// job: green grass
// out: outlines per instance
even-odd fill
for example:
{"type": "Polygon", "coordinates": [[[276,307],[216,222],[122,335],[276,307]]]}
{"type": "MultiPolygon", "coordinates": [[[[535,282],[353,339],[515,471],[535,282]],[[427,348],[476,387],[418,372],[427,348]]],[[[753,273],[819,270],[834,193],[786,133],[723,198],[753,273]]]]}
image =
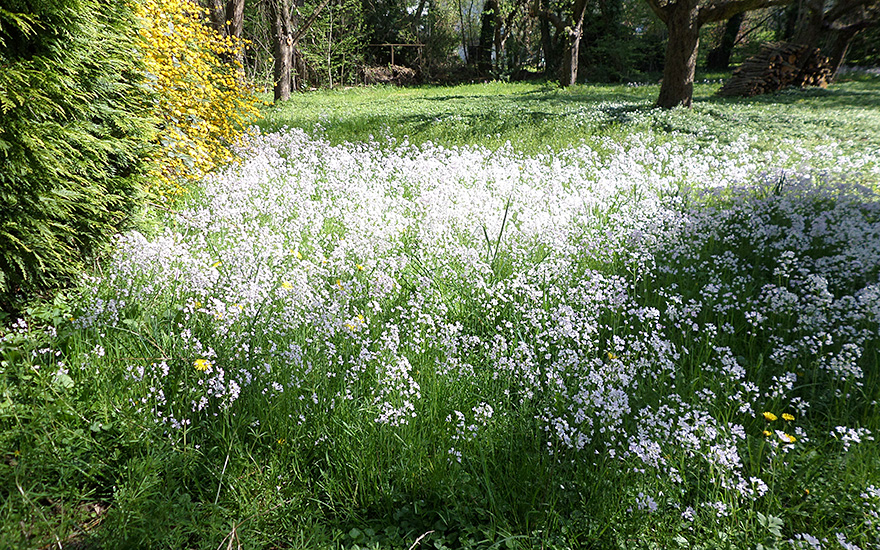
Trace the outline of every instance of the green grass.
{"type": "Polygon", "coordinates": [[[710,74],[712,84],[696,83],[693,110],[665,112],[652,108],[660,86],[582,85],[561,89],[552,83],[493,83],[443,87],[396,88],[392,87],[353,88],[301,94],[285,104],[268,107],[259,127],[267,132],[289,126],[317,132],[333,143],[390,139],[418,144],[429,141],[447,146],[477,144],[494,149],[509,141],[518,149],[528,153],[558,150],[606,136],[615,138],[635,132],[680,133],[697,137],[732,141],[744,133],[767,140],[768,149],[778,145],[779,140],[792,139],[809,143],[854,142],[854,148],[879,147],[877,128],[880,124],[880,94],[876,77],[848,80],[828,88],[794,89],[749,99],[716,97],[722,75],[710,74]]]}
{"type": "Polygon", "coordinates": [[[27,310],[26,324],[9,320],[0,331],[0,548],[395,548],[556,548],[797,548],[806,535],[827,539],[823,548],[840,548],[837,533],[866,550],[879,544],[880,454],[871,438],[880,436],[879,246],[877,197],[869,188],[880,184],[880,79],[857,79],[822,90],[794,90],[749,100],[715,98],[717,84],[697,84],[694,109],[665,112],[651,108],[658,86],[578,86],[565,90],[542,84],[491,84],[403,89],[377,87],[313,92],[265,110],[264,133],[288,127],[307,131],[258,139],[247,163],[207,181],[171,211],[156,211],[142,233],[121,239],[117,255],[94,267],[80,286],[27,310]],[[759,483],[767,492],[752,498],[730,485],[759,483]],[[732,452],[742,463],[727,468],[732,452]]]}

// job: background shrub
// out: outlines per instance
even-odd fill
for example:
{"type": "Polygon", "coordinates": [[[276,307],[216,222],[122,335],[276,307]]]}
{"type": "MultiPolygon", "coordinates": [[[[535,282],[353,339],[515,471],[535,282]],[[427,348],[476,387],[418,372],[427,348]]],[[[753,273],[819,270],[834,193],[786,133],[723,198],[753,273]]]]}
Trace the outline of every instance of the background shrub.
{"type": "Polygon", "coordinates": [[[0,166],[0,310],[12,312],[25,296],[63,283],[80,271],[84,262],[128,221],[137,204],[151,139],[150,96],[143,84],[143,72],[132,30],[135,21],[127,1],[49,0],[37,3],[20,0],[6,0],[0,14],[0,166]]]}

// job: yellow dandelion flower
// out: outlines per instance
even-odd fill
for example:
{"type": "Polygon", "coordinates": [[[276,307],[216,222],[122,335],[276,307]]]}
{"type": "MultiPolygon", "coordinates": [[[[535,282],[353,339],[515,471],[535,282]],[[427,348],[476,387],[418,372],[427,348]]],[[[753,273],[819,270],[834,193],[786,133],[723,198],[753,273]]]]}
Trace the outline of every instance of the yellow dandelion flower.
{"type": "Polygon", "coordinates": [[[765,430],[762,432],[765,437],[768,437],[772,435],[771,431],[765,430]]]}
{"type": "Polygon", "coordinates": [[[215,262],[211,265],[212,268],[216,268],[220,266],[222,263],[222,261],[219,261],[219,260],[215,262]]]}
{"type": "Polygon", "coordinates": [[[196,370],[204,372],[205,371],[212,366],[212,363],[206,359],[200,358],[195,361],[193,366],[196,370]]]}
{"type": "Polygon", "coordinates": [[[610,352],[606,352],[609,360],[614,360],[618,358],[619,357],[615,354],[609,351],[610,352]]]}
{"type": "Polygon", "coordinates": [[[788,421],[790,421],[789,422],[794,420],[794,416],[788,413],[784,413],[780,416],[782,416],[783,420],[788,421]]]}
{"type": "Polygon", "coordinates": [[[341,280],[337,279],[336,284],[341,291],[344,288],[342,283],[341,280]]]}
{"type": "Polygon", "coordinates": [[[364,266],[360,264],[356,264],[356,267],[358,271],[364,271],[364,266]]]}
{"type": "Polygon", "coordinates": [[[281,287],[286,290],[291,290],[294,288],[292,284],[288,281],[284,281],[281,283],[281,287]]]}
{"type": "Polygon", "coordinates": [[[771,422],[777,420],[777,416],[771,412],[764,412],[763,415],[766,420],[771,422]]]}
{"type": "Polygon", "coordinates": [[[797,440],[796,439],[795,437],[789,434],[785,433],[783,433],[780,437],[784,442],[789,443],[793,443],[797,440]]]}

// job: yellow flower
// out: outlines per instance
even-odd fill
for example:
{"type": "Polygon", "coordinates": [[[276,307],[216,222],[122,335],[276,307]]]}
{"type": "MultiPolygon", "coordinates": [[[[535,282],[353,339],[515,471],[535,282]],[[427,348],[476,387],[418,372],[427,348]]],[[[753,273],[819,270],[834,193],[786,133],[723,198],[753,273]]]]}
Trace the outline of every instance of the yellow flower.
{"type": "Polygon", "coordinates": [[[204,372],[210,367],[212,366],[212,363],[206,359],[200,358],[195,361],[193,366],[196,370],[204,372]]]}
{"type": "Polygon", "coordinates": [[[765,437],[768,437],[772,435],[771,431],[765,430],[762,432],[765,437]]]}
{"type": "Polygon", "coordinates": [[[771,412],[764,412],[763,415],[766,420],[771,422],[777,420],[777,416],[771,412]]]}
{"type": "Polygon", "coordinates": [[[788,413],[783,413],[782,416],[783,420],[788,421],[792,421],[794,420],[794,416],[788,413]]]}
{"type": "Polygon", "coordinates": [[[214,263],[213,263],[211,267],[214,268],[220,267],[219,266],[223,263],[219,260],[214,263]]]}
{"type": "Polygon", "coordinates": [[[281,285],[282,288],[286,290],[291,290],[294,288],[292,284],[288,281],[283,281],[281,285]]]}
{"type": "Polygon", "coordinates": [[[360,264],[356,264],[356,267],[358,271],[364,271],[364,266],[360,264]]]}
{"type": "Polygon", "coordinates": [[[784,433],[780,436],[786,443],[793,443],[797,440],[794,436],[784,433]]]}
{"type": "Polygon", "coordinates": [[[607,356],[609,360],[614,360],[618,358],[618,356],[613,353],[609,351],[608,353],[607,351],[607,356]]]}
{"type": "Polygon", "coordinates": [[[341,280],[337,279],[336,284],[341,291],[344,288],[342,283],[341,280]]]}

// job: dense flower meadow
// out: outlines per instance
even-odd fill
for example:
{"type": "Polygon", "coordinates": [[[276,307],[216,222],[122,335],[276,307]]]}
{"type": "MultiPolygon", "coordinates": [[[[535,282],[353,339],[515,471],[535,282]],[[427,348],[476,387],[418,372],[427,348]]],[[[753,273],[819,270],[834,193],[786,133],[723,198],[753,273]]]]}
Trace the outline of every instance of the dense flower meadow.
{"type": "MultiPolygon", "coordinates": [[[[694,526],[747,520],[755,509],[771,534],[776,516],[811,497],[810,459],[817,451],[842,459],[875,447],[880,313],[880,153],[857,153],[834,145],[814,149],[785,143],[768,152],[747,137],[728,145],[634,134],[624,141],[600,141],[555,154],[521,154],[506,146],[496,150],[376,141],[335,146],[298,129],[253,138],[242,151],[245,160],[210,178],[155,234],[125,233],[111,262],[88,285],[74,324],[99,339],[130,337],[140,343],[122,365],[104,362],[98,345],[83,370],[121,368],[130,406],[151,417],[169,437],[201,446],[217,418],[249,412],[274,446],[296,441],[305,463],[339,445],[327,435],[334,422],[360,424],[359,433],[388,438],[387,449],[409,449],[413,467],[454,474],[499,456],[510,441],[529,440],[536,459],[622,483],[619,522],[651,522],[654,515],[679,519],[683,537],[697,536],[694,526]]],[[[780,534],[776,543],[787,548],[880,548],[880,483],[852,487],[852,513],[833,541],[799,529],[780,534]]],[[[372,460],[394,462],[377,451],[372,460]]]]}

